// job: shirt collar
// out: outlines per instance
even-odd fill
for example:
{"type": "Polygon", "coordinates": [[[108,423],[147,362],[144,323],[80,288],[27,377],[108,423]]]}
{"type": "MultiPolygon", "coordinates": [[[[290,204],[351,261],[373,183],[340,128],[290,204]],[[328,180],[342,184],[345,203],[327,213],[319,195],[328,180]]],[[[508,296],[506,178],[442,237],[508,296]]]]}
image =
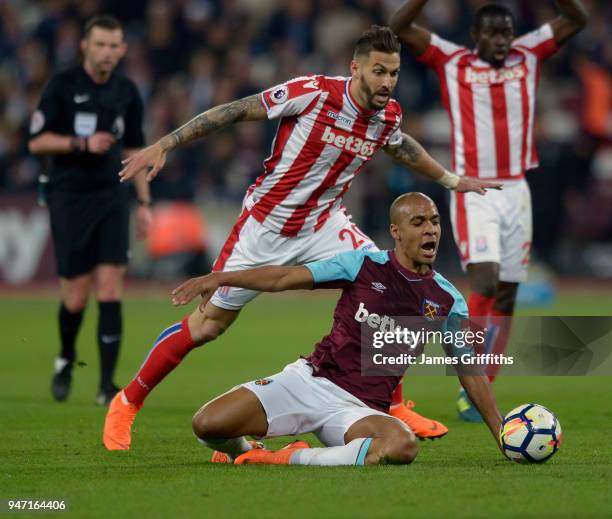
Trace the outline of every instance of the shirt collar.
{"type": "Polygon", "coordinates": [[[369,110],[361,106],[353,97],[350,91],[350,86],[353,78],[348,78],[345,84],[345,95],[348,101],[350,106],[352,107],[354,111],[367,117],[370,117],[378,113],[381,110],[369,110]]]}
{"type": "Polygon", "coordinates": [[[418,280],[431,279],[434,275],[434,270],[432,269],[424,274],[420,274],[405,268],[399,262],[393,250],[389,250],[388,252],[391,262],[396,269],[403,275],[408,279],[417,281],[418,280]]]}

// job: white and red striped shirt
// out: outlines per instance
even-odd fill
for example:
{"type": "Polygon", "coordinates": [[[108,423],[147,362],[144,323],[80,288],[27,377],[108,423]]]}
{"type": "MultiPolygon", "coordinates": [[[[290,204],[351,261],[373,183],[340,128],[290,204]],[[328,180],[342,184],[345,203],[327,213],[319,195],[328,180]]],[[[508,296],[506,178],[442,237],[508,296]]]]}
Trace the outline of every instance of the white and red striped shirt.
{"type": "Polygon", "coordinates": [[[304,235],[319,230],[333,212],[341,208],[342,198],[357,173],[379,148],[386,145],[395,146],[401,144],[401,107],[392,98],[383,110],[369,111],[359,106],[350,93],[350,78],[318,76],[297,78],[263,92],[261,98],[269,119],[281,118],[272,147],[272,153],[264,162],[264,172],[249,189],[245,198],[245,209],[261,224],[286,236],[304,235]]]}
{"type": "Polygon", "coordinates": [[[429,48],[417,59],[435,70],[440,80],[443,104],[449,113],[452,133],[453,161],[452,167],[457,174],[486,179],[504,179],[509,180],[522,178],[525,171],[539,166],[533,132],[536,94],[542,60],[559,50],[549,23],[513,41],[503,67],[495,68],[479,58],[476,52],[447,41],[432,33],[429,48]]]}

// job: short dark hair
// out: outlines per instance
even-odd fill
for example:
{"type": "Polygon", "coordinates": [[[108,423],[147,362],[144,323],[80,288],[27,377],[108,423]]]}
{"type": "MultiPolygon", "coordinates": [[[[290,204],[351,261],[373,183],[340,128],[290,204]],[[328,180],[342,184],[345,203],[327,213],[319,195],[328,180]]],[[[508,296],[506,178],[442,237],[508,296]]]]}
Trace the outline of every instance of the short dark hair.
{"type": "Polygon", "coordinates": [[[476,11],[475,16],[474,25],[477,29],[481,27],[483,18],[487,16],[491,17],[495,16],[508,17],[512,20],[514,26],[514,17],[512,12],[506,6],[499,4],[494,4],[490,3],[482,6],[476,11]]]}
{"type": "Polygon", "coordinates": [[[84,30],[84,37],[87,38],[94,27],[98,27],[103,29],[112,30],[123,30],[122,26],[118,19],[112,16],[108,15],[97,15],[87,21],[84,30]]]}
{"type": "Polygon", "coordinates": [[[354,57],[367,55],[373,50],[385,53],[399,53],[401,49],[401,45],[398,38],[390,28],[385,26],[373,25],[361,35],[356,44],[354,50],[354,57]]]}

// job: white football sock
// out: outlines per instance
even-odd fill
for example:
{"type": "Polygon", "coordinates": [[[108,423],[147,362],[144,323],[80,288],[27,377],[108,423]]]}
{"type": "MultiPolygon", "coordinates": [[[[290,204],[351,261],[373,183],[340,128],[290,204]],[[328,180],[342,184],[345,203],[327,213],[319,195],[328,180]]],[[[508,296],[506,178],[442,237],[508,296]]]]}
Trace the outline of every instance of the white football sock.
{"type": "Polygon", "coordinates": [[[212,449],[218,451],[228,454],[233,459],[234,459],[241,454],[252,449],[251,445],[244,436],[231,439],[205,439],[197,438],[199,442],[212,449]]]}
{"type": "Polygon", "coordinates": [[[360,438],[354,440],[343,446],[320,448],[299,449],[291,457],[290,464],[330,466],[343,465],[363,465],[371,442],[373,438],[360,438]]]}

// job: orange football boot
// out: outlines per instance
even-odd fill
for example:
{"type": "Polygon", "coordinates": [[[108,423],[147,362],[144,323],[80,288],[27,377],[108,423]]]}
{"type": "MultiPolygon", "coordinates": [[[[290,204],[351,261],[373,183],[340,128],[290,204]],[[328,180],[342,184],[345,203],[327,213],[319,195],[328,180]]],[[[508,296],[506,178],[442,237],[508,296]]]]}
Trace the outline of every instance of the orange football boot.
{"type": "Polygon", "coordinates": [[[284,465],[289,464],[292,454],[297,450],[306,448],[310,448],[310,444],[304,441],[297,440],[290,443],[279,450],[275,451],[271,451],[266,449],[253,449],[237,457],[233,464],[261,464],[284,465]]]}
{"type": "Polygon", "coordinates": [[[110,404],[106,415],[104,427],[103,438],[104,446],[109,450],[129,450],[131,443],[131,428],[137,413],[142,406],[138,406],[129,402],[125,403],[123,399],[124,392],[122,390],[115,395],[110,404]]]}
{"type": "Polygon", "coordinates": [[[433,439],[441,437],[448,433],[448,428],[440,422],[426,418],[412,410],[415,405],[413,401],[409,400],[405,403],[392,405],[389,410],[389,414],[397,418],[403,422],[421,439],[433,439]]]}
{"type": "MultiPolygon", "coordinates": [[[[218,451],[214,451],[211,458],[211,463],[222,463],[229,464],[233,463],[233,459],[226,453],[218,451]]],[[[249,441],[249,443],[252,447],[252,449],[263,449],[265,448],[263,443],[258,441],[249,441]]]]}

